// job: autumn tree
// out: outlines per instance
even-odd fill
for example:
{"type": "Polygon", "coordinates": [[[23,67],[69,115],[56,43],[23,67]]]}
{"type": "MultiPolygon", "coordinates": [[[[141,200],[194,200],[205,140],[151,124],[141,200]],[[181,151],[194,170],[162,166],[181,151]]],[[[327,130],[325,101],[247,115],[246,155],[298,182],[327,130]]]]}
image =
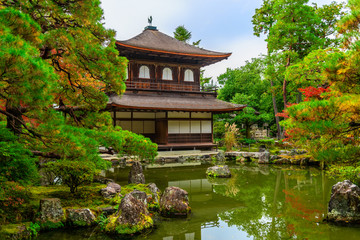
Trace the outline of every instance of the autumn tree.
{"type": "Polygon", "coordinates": [[[328,164],[341,164],[342,167],[331,168],[335,171],[339,172],[355,181],[360,182],[358,176],[360,149],[359,145],[360,121],[360,103],[359,70],[360,55],[359,26],[360,20],[359,9],[359,0],[354,0],[348,2],[349,13],[339,21],[338,26],[341,34],[342,46],[343,50],[335,49],[317,50],[308,55],[303,61],[288,69],[287,74],[287,78],[292,79],[306,85],[311,85],[301,90],[305,96],[305,101],[299,104],[294,105],[288,108],[284,114],[287,119],[284,124],[287,129],[289,139],[296,144],[306,147],[316,159],[328,164]]]}
{"type": "MultiPolygon", "coordinates": [[[[283,106],[286,108],[290,98],[292,100],[300,95],[295,87],[291,86],[289,91],[288,82],[284,76],[284,72],[288,67],[304,58],[310,52],[316,49],[329,47],[337,44],[337,40],[332,37],[335,31],[334,23],[338,20],[341,13],[342,5],[334,2],[329,5],[319,7],[315,4],[312,6],[308,5],[308,0],[264,0],[262,6],[256,10],[252,20],[254,28],[254,35],[259,36],[262,34],[266,35],[267,46],[268,50],[267,54],[268,58],[267,69],[264,76],[271,83],[273,99],[272,99],[275,116],[277,116],[278,108],[275,98],[275,90],[277,85],[282,85],[283,106]]],[[[279,118],[275,117],[277,125],[278,137],[280,134],[279,118]]]]}
{"type": "Polygon", "coordinates": [[[100,1],[95,0],[87,1],[20,1],[7,0],[1,1],[0,10],[0,121],[6,121],[6,126],[17,136],[18,142],[31,151],[32,155],[62,160],[73,160],[93,163],[99,170],[104,168],[109,164],[100,158],[98,151],[99,146],[112,147],[119,153],[128,153],[152,159],[156,154],[156,145],[152,144],[150,140],[112,126],[112,120],[109,113],[104,110],[108,101],[107,93],[112,92],[122,94],[125,90],[124,82],[127,60],[119,56],[115,46],[114,31],[105,29],[102,22],[104,13],[100,7],[100,1]]]}

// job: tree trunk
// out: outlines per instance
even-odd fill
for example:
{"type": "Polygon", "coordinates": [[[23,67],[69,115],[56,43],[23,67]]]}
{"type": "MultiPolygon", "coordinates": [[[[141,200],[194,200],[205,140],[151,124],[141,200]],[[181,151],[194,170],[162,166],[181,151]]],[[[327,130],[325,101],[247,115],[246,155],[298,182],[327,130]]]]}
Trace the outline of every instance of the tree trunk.
{"type": "Polygon", "coordinates": [[[7,116],[7,128],[11,130],[14,134],[19,135],[22,131],[22,124],[21,122],[22,118],[22,114],[20,106],[14,107],[8,100],[6,103],[6,112],[10,114],[8,115],[7,116]]]}
{"type": "Polygon", "coordinates": [[[284,108],[285,110],[287,107],[287,92],[286,88],[287,86],[287,82],[285,78],[284,77],[283,86],[283,94],[284,108]]]}
{"type": "Polygon", "coordinates": [[[270,80],[270,82],[272,90],[271,93],[272,91],[272,98],[273,106],[275,117],[277,129],[277,138],[280,139],[282,138],[281,129],[281,127],[279,123],[280,122],[279,117],[278,115],[277,117],[278,111],[275,95],[273,89],[273,87],[274,85],[272,80],[270,80]]]}
{"type": "Polygon", "coordinates": [[[250,124],[245,123],[245,128],[246,130],[245,134],[247,139],[250,139],[251,138],[250,129],[250,124]]]}

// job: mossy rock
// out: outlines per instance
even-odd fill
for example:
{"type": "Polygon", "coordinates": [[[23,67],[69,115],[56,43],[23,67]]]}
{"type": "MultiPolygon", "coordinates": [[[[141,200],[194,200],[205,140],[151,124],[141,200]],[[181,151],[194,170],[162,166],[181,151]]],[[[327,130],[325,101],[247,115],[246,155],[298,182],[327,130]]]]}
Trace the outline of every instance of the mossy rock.
{"type": "Polygon", "coordinates": [[[119,234],[124,235],[138,233],[153,226],[153,221],[149,214],[149,213],[143,202],[137,199],[129,192],[121,201],[121,203],[119,207],[118,212],[109,217],[106,221],[107,223],[105,227],[104,226],[104,231],[111,234],[119,234]]]}
{"type": "Polygon", "coordinates": [[[189,206],[188,195],[187,191],[177,187],[169,187],[167,188],[166,188],[160,200],[160,212],[162,216],[167,217],[187,217],[191,212],[191,207],[189,206]]]}
{"type": "Polygon", "coordinates": [[[27,223],[15,224],[1,225],[0,228],[0,239],[4,239],[5,240],[9,239],[14,240],[20,240],[31,239],[32,237],[31,233],[28,229],[29,225],[30,227],[30,222],[27,223]]]}
{"type": "Polygon", "coordinates": [[[229,178],[231,177],[231,173],[229,167],[226,165],[215,165],[217,166],[209,167],[206,172],[207,176],[212,177],[225,178],[229,178]]]}

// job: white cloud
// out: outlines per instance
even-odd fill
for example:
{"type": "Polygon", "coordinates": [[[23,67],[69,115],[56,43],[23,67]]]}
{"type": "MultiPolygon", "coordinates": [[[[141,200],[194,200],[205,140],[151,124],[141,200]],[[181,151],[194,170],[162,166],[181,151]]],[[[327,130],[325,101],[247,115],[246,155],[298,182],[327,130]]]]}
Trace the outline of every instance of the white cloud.
{"type": "Polygon", "coordinates": [[[150,1],[138,0],[127,1],[111,0],[103,0],[101,5],[104,10],[105,22],[106,27],[116,30],[117,34],[116,38],[119,40],[125,40],[133,37],[139,34],[148,24],[147,20],[149,16],[153,16],[153,25],[159,27],[161,31],[173,31],[175,28],[170,28],[173,22],[181,22],[178,20],[179,16],[186,17],[186,9],[190,6],[187,1],[177,0],[154,0],[150,1]]]}
{"type": "MultiPolygon", "coordinates": [[[[227,68],[236,68],[244,65],[246,60],[250,60],[257,57],[261,54],[266,54],[267,50],[266,47],[266,43],[264,39],[253,36],[244,36],[237,39],[222,44],[226,50],[224,51],[232,52],[232,55],[227,59],[229,60],[224,60],[218,63],[205,67],[205,77],[212,77],[215,81],[219,75],[225,72],[227,68]]],[[[220,49],[215,49],[213,50],[217,51],[220,49]]]]}
{"type": "MultiPolygon", "coordinates": [[[[150,15],[153,16],[153,25],[158,27],[160,31],[171,36],[177,26],[184,24],[186,28],[193,33],[193,42],[202,38],[201,47],[207,49],[222,52],[233,52],[232,56],[227,60],[206,67],[205,76],[211,76],[214,80],[228,68],[235,68],[244,65],[245,61],[266,53],[266,43],[263,38],[258,38],[252,35],[252,30],[251,17],[256,8],[261,6],[262,0],[183,0],[133,0],[129,1],[109,0],[103,0],[101,5],[104,10],[105,22],[105,27],[117,30],[117,40],[126,40],[140,34],[147,25],[147,19],[150,15]]],[[[310,0],[309,2],[316,2],[320,5],[331,3],[334,0],[310,0]]]]}

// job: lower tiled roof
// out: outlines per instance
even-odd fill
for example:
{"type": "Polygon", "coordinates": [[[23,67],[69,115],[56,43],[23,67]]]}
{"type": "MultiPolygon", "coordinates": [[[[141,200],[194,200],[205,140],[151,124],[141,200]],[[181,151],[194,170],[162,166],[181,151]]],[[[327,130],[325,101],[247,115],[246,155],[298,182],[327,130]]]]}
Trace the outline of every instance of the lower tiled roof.
{"type": "Polygon", "coordinates": [[[152,110],[175,111],[185,111],[208,112],[228,112],[237,111],[242,109],[247,106],[245,105],[234,104],[217,99],[213,96],[202,95],[192,96],[186,96],[166,94],[154,94],[150,95],[129,93],[125,93],[123,96],[113,95],[109,96],[109,101],[108,106],[118,107],[124,109],[152,110]]]}

